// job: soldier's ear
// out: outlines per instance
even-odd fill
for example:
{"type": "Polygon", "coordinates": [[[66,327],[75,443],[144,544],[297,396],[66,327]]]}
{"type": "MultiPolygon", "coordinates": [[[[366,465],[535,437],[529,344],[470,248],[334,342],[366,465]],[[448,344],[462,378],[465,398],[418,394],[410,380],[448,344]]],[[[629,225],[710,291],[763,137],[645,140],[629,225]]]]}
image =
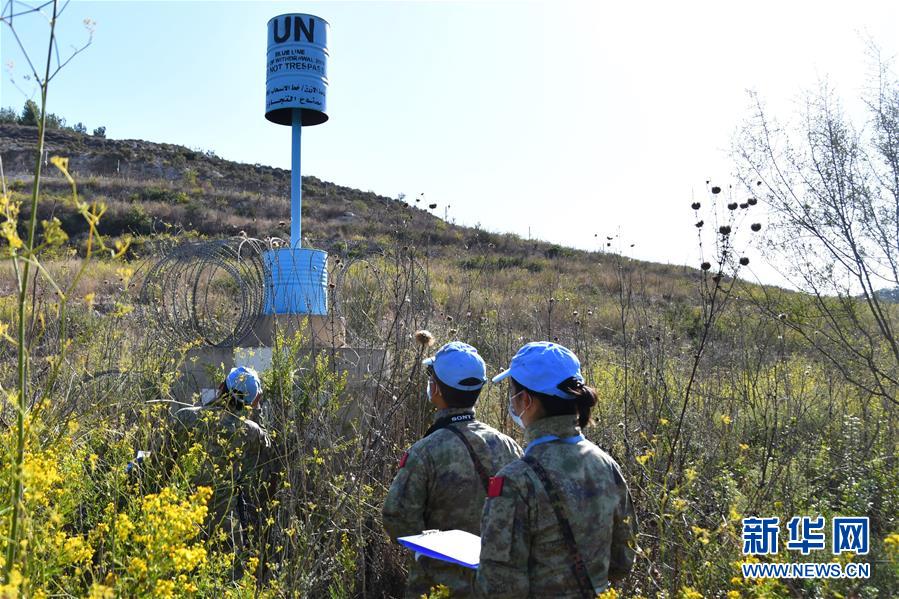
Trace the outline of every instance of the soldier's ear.
{"type": "Polygon", "coordinates": [[[522,389],[521,393],[520,398],[521,403],[526,406],[519,412],[519,416],[526,412],[535,404],[535,400],[529,393],[526,389],[522,389]]]}

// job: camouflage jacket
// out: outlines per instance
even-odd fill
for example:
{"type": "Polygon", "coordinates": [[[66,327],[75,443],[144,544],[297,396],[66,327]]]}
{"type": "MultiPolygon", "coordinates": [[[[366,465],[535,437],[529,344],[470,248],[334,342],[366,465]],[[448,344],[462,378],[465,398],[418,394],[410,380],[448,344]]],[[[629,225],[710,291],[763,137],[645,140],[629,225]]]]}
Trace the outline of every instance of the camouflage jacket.
{"type": "MultiPolygon", "coordinates": [[[[415,443],[402,457],[400,469],[390,487],[383,509],[384,526],[392,538],[417,534],[428,529],[458,529],[479,535],[481,518],[486,492],[466,446],[452,431],[441,428],[415,443]]],[[[521,447],[511,438],[476,420],[449,424],[464,434],[489,477],[522,455],[521,447]]],[[[417,597],[439,583],[449,587],[454,597],[470,595],[475,571],[424,557],[416,561],[410,558],[406,597],[417,597]]],[[[438,411],[435,419],[465,414],[471,410],[450,409],[438,411]]]]}
{"type": "Polygon", "coordinates": [[[207,519],[207,529],[220,525],[224,519],[233,514],[246,526],[257,519],[259,507],[266,501],[267,485],[273,478],[275,467],[275,458],[270,438],[261,425],[221,407],[204,407],[181,408],[174,414],[173,437],[175,457],[194,485],[210,486],[213,491],[207,519]],[[203,453],[192,453],[201,448],[203,453]]]}
{"type": "MultiPolygon", "coordinates": [[[[503,468],[497,476],[503,478],[501,490],[494,484],[483,513],[480,563],[476,581],[477,594],[489,597],[546,597],[579,599],[583,596],[574,577],[567,544],[563,538],[557,517],[543,484],[532,468],[519,459],[503,468]]],[[[572,444],[554,441],[533,446],[527,453],[542,466],[558,492],[592,585],[600,591],[607,587],[609,574],[623,576],[631,570],[634,558],[636,519],[629,492],[618,465],[607,453],[588,441],[572,444]]],[[[556,416],[542,419],[531,424],[526,431],[527,443],[550,434],[563,439],[580,434],[574,416],[556,416]]]]}

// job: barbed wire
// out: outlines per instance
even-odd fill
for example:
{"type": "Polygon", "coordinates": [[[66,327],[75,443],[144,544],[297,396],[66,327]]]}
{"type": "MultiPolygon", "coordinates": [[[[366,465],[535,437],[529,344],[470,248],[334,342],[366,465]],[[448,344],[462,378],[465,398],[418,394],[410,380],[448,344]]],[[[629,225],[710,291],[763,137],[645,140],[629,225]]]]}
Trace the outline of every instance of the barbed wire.
{"type": "MultiPolygon", "coordinates": [[[[148,325],[165,340],[178,345],[198,342],[215,347],[235,347],[250,334],[272,300],[274,280],[265,253],[290,245],[280,238],[257,239],[241,236],[222,240],[188,242],[173,247],[147,269],[140,289],[139,300],[148,325]]],[[[404,251],[394,254],[358,255],[359,247],[346,243],[342,251],[325,264],[327,285],[327,319],[340,323],[344,343],[368,347],[381,346],[385,340],[384,335],[408,334],[417,326],[425,324],[412,315],[421,310],[428,315],[433,306],[426,290],[428,277],[426,268],[404,251]]],[[[320,267],[297,257],[301,267],[311,273],[320,267]]]]}
{"type": "Polygon", "coordinates": [[[140,291],[140,301],[149,320],[155,324],[159,333],[171,341],[178,343],[191,343],[197,341],[216,347],[234,346],[248,334],[264,309],[266,278],[262,255],[273,243],[244,237],[187,243],[175,247],[148,270],[140,291]]]}

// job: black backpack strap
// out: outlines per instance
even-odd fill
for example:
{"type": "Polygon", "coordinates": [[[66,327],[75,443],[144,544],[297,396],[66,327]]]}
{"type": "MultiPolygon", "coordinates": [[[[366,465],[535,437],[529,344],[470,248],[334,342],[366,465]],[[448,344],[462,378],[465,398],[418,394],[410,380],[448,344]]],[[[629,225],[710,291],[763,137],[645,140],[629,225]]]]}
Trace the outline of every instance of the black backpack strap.
{"type": "Polygon", "coordinates": [[[485,492],[488,492],[490,475],[489,475],[477,456],[470,442],[461,431],[452,426],[448,426],[445,428],[455,434],[464,444],[471,458],[477,473],[481,479],[485,492]]]}
{"type": "Polygon", "coordinates": [[[596,596],[595,588],[590,580],[585,563],[577,546],[569,520],[566,515],[564,505],[556,488],[552,483],[546,471],[533,456],[526,456],[521,459],[533,470],[544,486],[558,521],[562,535],[567,547],[574,575],[582,595],[586,599],[591,599],[596,596]]]}

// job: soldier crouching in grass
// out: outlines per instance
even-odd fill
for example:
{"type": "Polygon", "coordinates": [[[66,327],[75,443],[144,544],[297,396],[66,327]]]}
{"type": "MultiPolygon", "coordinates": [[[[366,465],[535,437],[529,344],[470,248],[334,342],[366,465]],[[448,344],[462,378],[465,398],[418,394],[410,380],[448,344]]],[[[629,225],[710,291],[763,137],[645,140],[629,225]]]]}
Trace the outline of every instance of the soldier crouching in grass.
{"type": "MultiPolygon", "coordinates": [[[[434,357],[423,361],[428,373],[427,396],[437,410],[434,422],[425,435],[402,456],[399,470],[390,487],[383,509],[384,526],[392,538],[419,534],[425,529],[462,530],[478,535],[489,479],[504,466],[523,455],[521,449],[511,438],[476,420],[473,407],[486,381],[486,366],[474,347],[457,340],[443,346],[434,357]]],[[[473,590],[474,571],[416,554],[410,562],[405,596],[418,598],[437,585],[445,585],[454,597],[470,596],[473,590]]]]}
{"type": "Polygon", "coordinates": [[[250,409],[258,407],[262,394],[262,384],[256,372],[250,368],[238,367],[231,370],[220,386],[216,397],[206,405],[183,408],[174,413],[174,422],[158,451],[158,457],[150,462],[158,468],[171,470],[157,473],[163,476],[182,475],[195,487],[204,486],[212,489],[204,531],[205,535],[234,553],[234,579],[242,577],[247,550],[251,540],[259,538],[264,509],[274,488],[277,464],[269,435],[260,425],[249,419],[250,409]]]}

